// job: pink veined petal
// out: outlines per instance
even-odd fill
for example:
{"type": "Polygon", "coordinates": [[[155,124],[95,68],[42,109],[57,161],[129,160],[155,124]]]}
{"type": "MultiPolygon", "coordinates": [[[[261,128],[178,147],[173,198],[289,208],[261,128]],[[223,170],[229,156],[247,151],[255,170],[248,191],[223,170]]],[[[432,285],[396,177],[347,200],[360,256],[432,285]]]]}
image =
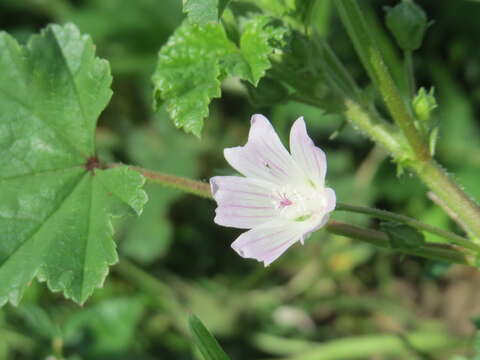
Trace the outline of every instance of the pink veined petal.
{"type": "Polygon", "coordinates": [[[323,187],[326,174],[326,170],[327,166],[325,153],[320,148],[316,147],[311,139],[307,134],[306,127],[303,117],[296,120],[291,129],[290,134],[290,150],[294,160],[303,171],[305,175],[310,180],[319,187],[323,187]]]}
{"type": "Polygon", "coordinates": [[[292,245],[300,239],[303,233],[302,227],[287,221],[273,220],[248,231],[239,236],[231,245],[234,250],[242,257],[255,259],[263,263],[266,267],[275,260],[292,245]]]}
{"type": "Polygon", "coordinates": [[[272,196],[271,190],[272,184],[264,181],[248,178],[236,176],[218,176],[210,179],[213,196],[218,205],[216,212],[215,223],[226,226],[245,229],[249,229],[270,221],[276,214],[275,202],[272,196]]]}
{"type": "Polygon", "coordinates": [[[228,148],[224,150],[224,155],[228,163],[243,175],[268,181],[278,184],[287,183],[293,176],[297,176],[300,172],[290,155],[283,145],[268,119],[261,115],[257,114],[252,116],[251,121],[251,126],[247,143],[245,146],[241,147],[228,148]]]}

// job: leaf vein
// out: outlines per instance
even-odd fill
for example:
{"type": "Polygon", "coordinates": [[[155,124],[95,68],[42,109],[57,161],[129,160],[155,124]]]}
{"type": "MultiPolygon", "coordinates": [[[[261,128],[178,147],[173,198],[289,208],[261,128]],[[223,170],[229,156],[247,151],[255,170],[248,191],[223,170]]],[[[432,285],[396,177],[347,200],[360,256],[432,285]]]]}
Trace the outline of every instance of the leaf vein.
{"type": "MultiPolygon", "coordinates": [[[[42,229],[48,222],[51,217],[57,213],[65,202],[72,194],[81,182],[81,181],[85,174],[81,174],[80,178],[78,180],[58,203],[58,205],[53,208],[51,212],[47,215],[35,230],[33,230],[31,234],[25,238],[25,240],[18,245],[2,262],[0,265],[0,272],[2,267],[10,261],[14,254],[15,254],[22,248],[28,244],[42,229]]],[[[40,264],[40,268],[41,266],[44,264],[40,264]]]]}

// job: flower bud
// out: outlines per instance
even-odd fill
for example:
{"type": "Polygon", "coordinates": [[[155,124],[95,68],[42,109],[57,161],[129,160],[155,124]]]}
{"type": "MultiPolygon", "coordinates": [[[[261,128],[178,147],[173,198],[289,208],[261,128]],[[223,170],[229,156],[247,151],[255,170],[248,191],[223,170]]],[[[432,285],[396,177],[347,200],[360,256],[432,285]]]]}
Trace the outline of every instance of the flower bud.
{"type": "Polygon", "coordinates": [[[412,103],[414,111],[418,119],[425,122],[429,121],[431,116],[431,112],[437,107],[437,103],[434,94],[434,88],[431,88],[428,92],[422,87],[414,98],[412,103]]]}
{"type": "Polygon", "coordinates": [[[388,28],[394,36],[400,48],[407,51],[412,51],[418,49],[421,45],[426,29],[430,26],[425,13],[422,9],[411,0],[404,0],[393,8],[389,7],[386,8],[386,24],[388,28]]]}

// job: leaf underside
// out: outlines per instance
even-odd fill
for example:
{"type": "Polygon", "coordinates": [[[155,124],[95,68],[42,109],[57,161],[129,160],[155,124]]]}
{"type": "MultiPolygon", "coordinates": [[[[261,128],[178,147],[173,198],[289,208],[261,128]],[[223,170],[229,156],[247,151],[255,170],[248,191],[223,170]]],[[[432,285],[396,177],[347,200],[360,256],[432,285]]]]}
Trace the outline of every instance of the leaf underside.
{"type": "Polygon", "coordinates": [[[27,286],[35,276],[46,282],[52,291],[63,291],[65,296],[79,303],[85,302],[95,288],[101,286],[108,272],[108,266],[117,261],[111,218],[129,213],[140,213],[147,197],[141,189],[145,178],[125,167],[103,170],[90,165],[95,156],[94,138],[97,119],[109,101],[112,93],[110,89],[111,77],[108,63],[95,57],[94,46],[90,38],[81,34],[73,24],[63,26],[53,25],[48,27],[39,35],[34,35],[24,48],[6,33],[0,33],[0,135],[0,247],[0,306],[8,301],[17,304],[27,286]]]}

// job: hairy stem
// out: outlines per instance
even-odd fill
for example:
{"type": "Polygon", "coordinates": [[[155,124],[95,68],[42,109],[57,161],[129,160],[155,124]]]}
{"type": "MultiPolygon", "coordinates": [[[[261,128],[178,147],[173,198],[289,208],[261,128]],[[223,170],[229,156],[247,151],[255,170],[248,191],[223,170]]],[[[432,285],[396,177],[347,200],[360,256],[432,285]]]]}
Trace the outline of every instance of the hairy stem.
{"type": "Polygon", "coordinates": [[[476,238],[475,237],[472,233],[469,233],[469,230],[467,226],[459,219],[457,214],[452,211],[434,192],[430,191],[427,193],[427,197],[434,203],[438,206],[443,209],[444,212],[448,214],[451,219],[465,232],[472,238],[476,238]]]}
{"type": "Polygon", "coordinates": [[[385,132],[393,133],[383,125],[379,128],[374,121],[375,115],[358,104],[348,99],[346,101],[346,116],[354,125],[390,151],[395,160],[401,164],[407,164],[419,177],[451,210],[467,228],[469,234],[474,234],[473,241],[480,241],[480,208],[440,166],[431,158],[428,147],[415,125],[413,116],[400,94],[378,49],[370,33],[365,19],[356,0],[337,0],[336,4],[342,20],[358,54],[368,74],[380,92],[391,115],[402,132],[404,140],[397,137],[389,137],[385,132]],[[403,146],[404,141],[409,146],[403,146]]]}
{"type": "MultiPolygon", "coordinates": [[[[407,224],[422,231],[426,231],[444,238],[448,240],[452,243],[480,253],[480,247],[466,239],[458,235],[420,222],[412,218],[382,210],[340,203],[338,203],[336,210],[341,211],[346,211],[370,215],[381,219],[390,220],[407,224]]],[[[210,187],[206,183],[198,181],[161,173],[137,167],[129,167],[139,172],[145,176],[150,181],[164,186],[176,188],[192,194],[206,198],[212,198],[210,187]]]]}
{"type": "MultiPolygon", "coordinates": [[[[475,257],[464,250],[452,246],[446,245],[429,244],[425,246],[413,249],[406,248],[401,251],[411,255],[415,255],[441,261],[446,261],[460,264],[464,264],[472,266],[476,265],[475,257]]],[[[330,220],[326,226],[326,230],[332,233],[364,241],[381,248],[392,249],[390,243],[388,236],[383,232],[375,230],[363,228],[357,226],[336,221],[330,220]]]]}
{"type": "Polygon", "coordinates": [[[392,117],[405,136],[417,159],[421,161],[426,161],[431,157],[427,146],[421,135],[415,126],[414,120],[399,91],[370,32],[364,16],[358,4],[357,0],[339,0],[335,2],[339,11],[341,19],[344,24],[358,54],[362,62],[370,77],[379,90],[388,109],[392,117]]]}
{"type": "Polygon", "coordinates": [[[211,193],[209,184],[199,181],[189,179],[172,175],[154,171],[134,166],[130,166],[130,169],[140,172],[143,175],[151,182],[159,184],[165,186],[177,189],[202,197],[207,198],[211,198],[211,193]]]}
{"type": "Polygon", "coordinates": [[[406,224],[415,228],[421,231],[425,231],[439,236],[448,240],[452,243],[474,251],[480,254],[480,246],[456,234],[421,222],[413,218],[404,215],[398,214],[383,210],[341,203],[337,203],[336,211],[342,211],[358,213],[369,215],[379,219],[393,221],[406,224]]]}
{"type": "Polygon", "coordinates": [[[358,103],[351,100],[350,98],[345,101],[345,110],[344,114],[353,127],[363,133],[382,146],[391,153],[394,158],[401,159],[404,155],[404,150],[401,144],[402,140],[399,135],[400,135],[394,127],[379,119],[375,118],[358,103]]]}
{"type": "Polygon", "coordinates": [[[476,202],[466,194],[452,178],[435,161],[431,161],[416,168],[419,178],[444,202],[447,207],[451,209],[466,228],[468,233],[474,235],[473,241],[480,242],[480,208],[476,202]]]}
{"type": "MultiPolygon", "coordinates": [[[[467,231],[474,241],[480,241],[480,209],[473,199],[469,197],[451,177],[438,165],[434,159],[430,158],[427,162],[415,161],[410,164],[410,168],[415,171],[418,176],[436,195],[451,211],[459,221],[463,224],[467,231]]],[[[359,130],[367,135],[374,141],[380,144],[391,153],[394,159],[401,162],[404,158],[405,154],[401,145],[401,139],[393,133],[383,124],[379,124],[372,120],[373,116],[356,103],[350,100],[346,100],[346,115],[348,120],[359,130]]]]}
{"type": "Polygon", "coordinates": [[[383,97],[385,103],[392,117],[405,136],[416,157],[420,161],[427,161],[430,159],[430,155],[428,147],[414,123],[414,119],[400,94],[400,93],[391,76],[378,49],[372,47],[371,52],[371,59],[373,67],[379,80],[379,90],[383,97]]]}

